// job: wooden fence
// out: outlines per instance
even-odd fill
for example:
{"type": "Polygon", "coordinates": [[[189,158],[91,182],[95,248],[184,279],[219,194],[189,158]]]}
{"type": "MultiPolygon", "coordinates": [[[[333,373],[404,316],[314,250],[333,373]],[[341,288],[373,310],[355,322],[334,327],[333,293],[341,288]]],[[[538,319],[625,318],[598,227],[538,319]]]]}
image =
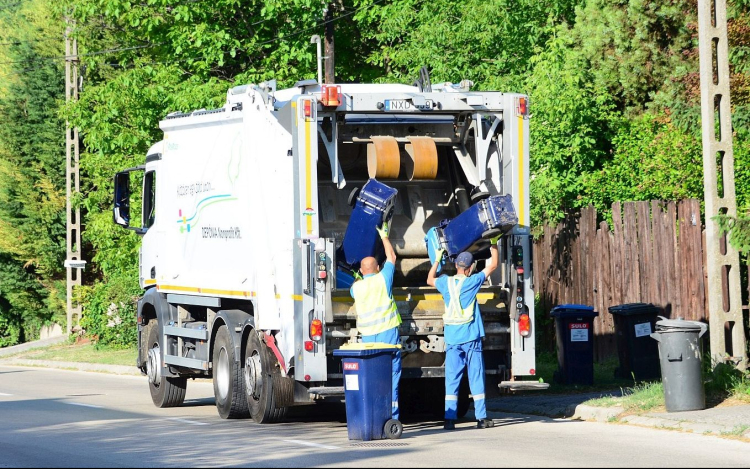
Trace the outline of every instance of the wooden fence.
{"type": "Polygon", "coordinates": [[[579,217],[570,217],[556,227],[545,226],[543,235],[534,244],[534,283],[541,302],[536,321],[544,329],[540,347],[550,347],[555,337],[548,319],[551,308],[559,304],[576,303],[593,306],[600,314],[594,323],[596,359],[601,360],[616,353],[613,318],[608,311],[609,306],[637,302],[652,303],[662,309],[664,315],[671,318],[681,317],[691,320],[703,320],[707,317],[703,246],[704,240],[699,200],[689,199],[678,203],[654,201],[616,203],[612,205],[613,221],[611,230],[606,222],[597,223],[597,214],[593,206],[583,210],[579,217]]]}

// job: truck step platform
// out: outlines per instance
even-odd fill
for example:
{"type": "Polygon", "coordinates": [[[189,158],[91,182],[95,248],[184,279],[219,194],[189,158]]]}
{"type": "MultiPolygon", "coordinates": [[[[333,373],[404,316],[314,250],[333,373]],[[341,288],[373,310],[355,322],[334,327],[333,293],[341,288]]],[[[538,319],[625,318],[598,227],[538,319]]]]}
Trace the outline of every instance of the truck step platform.
{"type": "Polygon", "coordinates": [[[328,397],[333,397],[344,396],[345,392],[345,388],[342,386],[331,386],[327,387],[312,387],[308,389],[311,398],[316,399],[320,399],[328,397]]]}
{"type": "Polygon", "coordinates": [[[513,391],[540,390],[547,390],[549,387],[549,383],[543,383],[531,381],[503,381],[497,386],[501,389],[513,391]]]}

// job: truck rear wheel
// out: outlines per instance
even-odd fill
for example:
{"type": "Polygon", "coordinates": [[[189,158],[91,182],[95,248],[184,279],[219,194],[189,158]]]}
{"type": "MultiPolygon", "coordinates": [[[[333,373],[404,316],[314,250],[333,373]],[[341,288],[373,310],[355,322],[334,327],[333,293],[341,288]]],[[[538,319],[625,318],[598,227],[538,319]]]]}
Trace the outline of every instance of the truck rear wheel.
{"type": "Polygon", "coordinates": [[[163,360],[159,342],[159,329],[157,321],[152,318],[147,325],[148,331],[147,335],[148,339],[147,346],[148,353],[147,358],[147,372],[151,397],[154,404],[160,408],[173,407],[180,406],[184,401],[186,392],[187,380],[185,377],[168,377],[162,376],[162,362],[163,360]]]}
{"type": "Polygon", "coordinates": [[[242,365],[241,357],[235,357],[235,349],[227,326],[221,326],[217,332],[214,343],[213,356],[213,383],[216,407],[221,418],[226,419],[246,418],[249,414],[247,402],[245,395],[245,383],[242,365]]]}
{"type": "Polygon", "coordinates": [[[275,386],[281,385],[283,380],[276,364],[277,360],[271,353],[267,346],[261,342],[256,332],[252,331],[247,342],[245,357],[245,383],[247,402],[251,417],[258,423],[267,423],[278,422],[284,418],[287,408],[278,406],[276,400],[275,386]]]}

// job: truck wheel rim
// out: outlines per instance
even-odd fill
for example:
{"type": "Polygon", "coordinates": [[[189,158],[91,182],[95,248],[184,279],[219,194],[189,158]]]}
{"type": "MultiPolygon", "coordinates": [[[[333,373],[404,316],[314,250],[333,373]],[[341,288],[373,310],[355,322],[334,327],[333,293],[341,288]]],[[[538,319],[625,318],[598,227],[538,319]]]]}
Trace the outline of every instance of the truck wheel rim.
{"type": "Polygon", "coordinates": [[[229,361],[226,349],[222,347],[219,353],[219,358],[216,371],[216,376],[218,387],[219,396],[222,401],[227,398],[229,391],[229,361]]]}
{"type": "Polygon", "coordinates": [[[247,393],[255,400],[259,400],[262,391],[263,383],[260,356],[257,351],[253,351],[253,354],[246,359],[245,376],[247,393]]]}
{"type": "Polygon", "coordinates": [[[150,383],[159,386],[161,377],[160,356],[160,349],[157,343],[148,352],[147,368],[147,372],[148,378],[150,383]]]}

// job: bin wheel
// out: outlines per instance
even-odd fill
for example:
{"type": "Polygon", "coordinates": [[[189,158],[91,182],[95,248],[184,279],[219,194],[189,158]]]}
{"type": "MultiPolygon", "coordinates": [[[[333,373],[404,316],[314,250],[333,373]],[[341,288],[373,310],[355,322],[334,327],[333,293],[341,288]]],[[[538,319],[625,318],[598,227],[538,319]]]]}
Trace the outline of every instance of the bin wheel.
{"type": "Polygon", "coordinates": [[[386,423],[384,427],[384,433],[387,439],[398,439],[402,436],[403,428],[402,423],[398,420],[394,419],[389,419],[386,423]]]}
{"type": "Polygon", "coordinates": [[[477,187],[472,193],[470,196],[471,203],[474,204],[482,200],[484,200],[490,197],[490,193],[486,191],[479,190],[477,187]]]}
{"type": "Polygon", "coordinates": [[[348,204],[353,207],[355,206],[356,201],[361,189],[359,187],[355,187],[350,193],[348,197],[348,204]]]}

